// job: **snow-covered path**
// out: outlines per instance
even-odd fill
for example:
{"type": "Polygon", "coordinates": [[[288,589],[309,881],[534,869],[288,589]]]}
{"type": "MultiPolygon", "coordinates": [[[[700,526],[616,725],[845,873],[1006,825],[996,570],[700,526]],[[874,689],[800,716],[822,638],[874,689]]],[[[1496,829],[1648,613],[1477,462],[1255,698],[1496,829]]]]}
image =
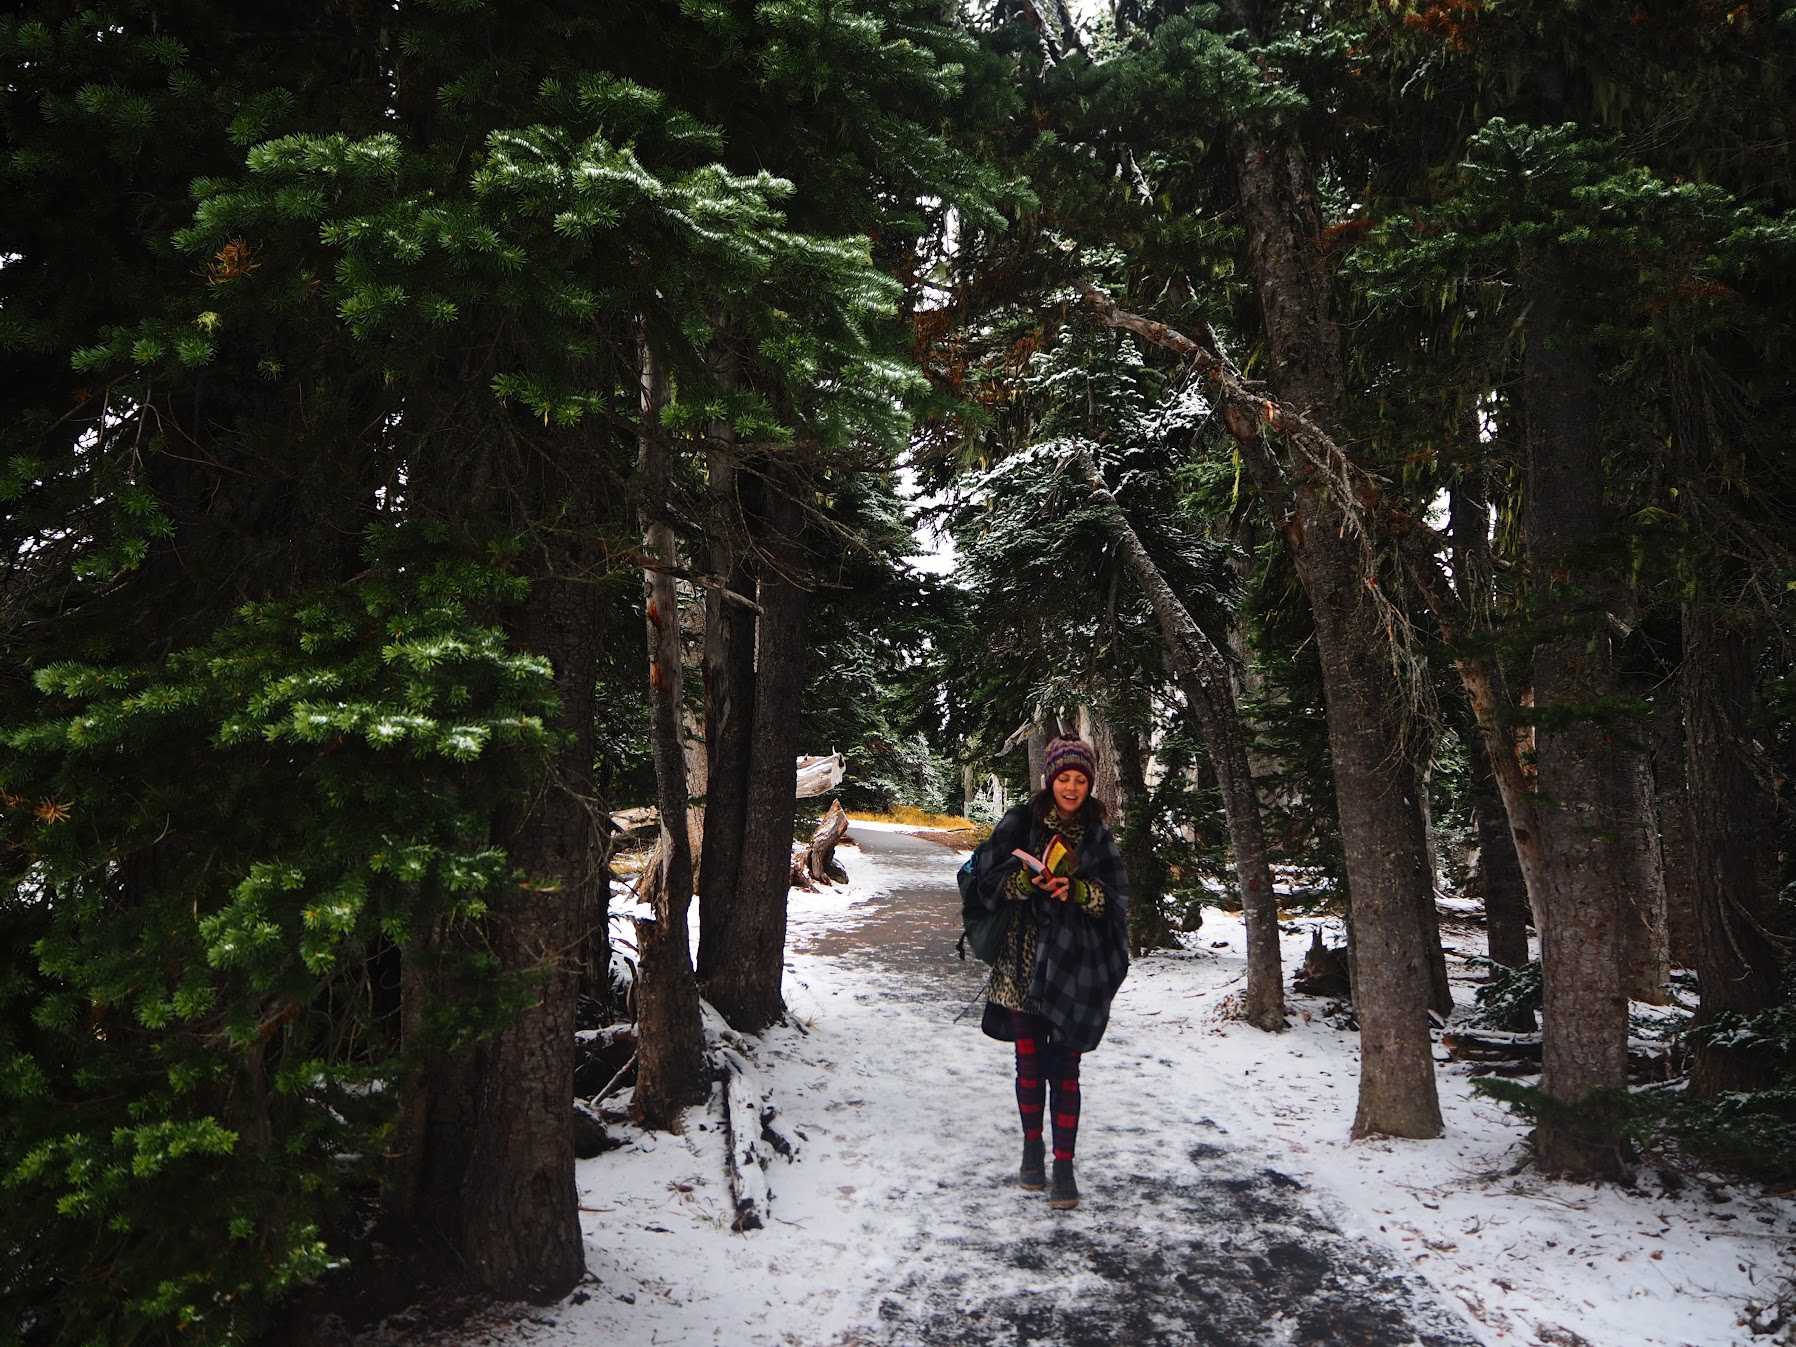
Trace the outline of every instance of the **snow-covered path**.
{"type": "MultiPolygon", "coordinates": [[[[1084,1060],[1079,1169],[1084,1205],[1064,1214],[1013,1185],[1018,1146],[1008,1049],[978,1032],[982,966],[955,961],[957,854],[924,840],[857,822],[848,887],[792,896],[786,995],[791,1019],[754,1042],[755,1065],[798,1156],[771,1161],[772,1209],[766,1229],[732,1234],[717,1112],[694,1110],[683,1136],[642,1134],[618,1125],[625,1147],[579,1164],[589,1279],[567,1302],[546,1309],[501,1311],[433,1342],[751,1347],[1089,1347],[1109,1343],[1202,1347],[1442,1347],[1548,1343],[1571,1347],[1707,1347],[1756,1341],[1737,1321],[1742,1304],[1776,1269],[1796,1208],[1755,1199],[1721,1211],[1693,1195],[1675,1201],[1512,1178],[1519,1126],[1443,1069],[1449,1135],[1435,1142],[1346,1142],[1354,1095],[1353,1035],[1324,1025],[1314,1002],[1289,1034],[1272,1037],[1218,1018],[1218,1006],[1243,973],[1240,923],[1215,912],[1185,950],[1138,961],[1118,998],[1106,1042],[1084,1060]]],[[[1288,962],[1307,938],[1307,925],[1288,938],[1288,962]]]]}
{"type": "Polygon", "coordinates": [[[518,1319],[495,1335],[546,1343],[892,1345],[1087,1344],[1317,1344],[1453,1347],[1478,1341],[1381,1247],[1339,1233],[1296,1179],[1240,1154],[1205,1102],[1221,1085],[1159,1047],[1160,1016],[1130,1015],[1126,985],[1109,1038],[1085,1060],[1080,1210],[1059,1214],[1012,1182],[1018,1149],[1009,1050],[978,1032],[982,966],[954,959],[959,913],[952,875],[960,857],[933,842],[858,825],[852,893],[793,894],[787,997],[794,1023],[766,1034],[755,1054],[784,1129],[800,1143],[797,1161],[774,1160],[772,1221],[749,1235],[729,1233],[716,1118],[696,1114],[684,1137],[645,1136],[579,1167],[592,1279],[581,1301],[518,1319]]]}
{"type": "Polygon", "coordinates": [[[1077,1212],[1060,1213],[1013,1184],[1018,1148],[1008,1046],[983,1038],[977,1027],[982,969],[952,960],[959,908],[951,877],[957,858],[918,838],[862,829],[861,850],[891,873],[884,895],[848,921],[799,934],[795,952],[859,970],[852,990],[838,991],[890,1021],[863,1069],[869,1098],[855,1144],[880,1171],[873,1186],[893,1248],[888,1269],[868,1284],[878,1322],[859,1325],[849,1341],[941,1345],[1035,1343],[1090,1347],[1113,1343],[1224,1346],[1276,1343],[1446,1347],[1477,1342],[1418,1279],[1404,1273],[1381,1247],[1340,1234],[1296,1179],[1237,1152],[1205,1101],[1218,1085],[1158,1048],[1156,1020],[1119,1012],[1105,1043],[1085,1060],[1079,1167],[1084,1200],[1077,1212]]]}

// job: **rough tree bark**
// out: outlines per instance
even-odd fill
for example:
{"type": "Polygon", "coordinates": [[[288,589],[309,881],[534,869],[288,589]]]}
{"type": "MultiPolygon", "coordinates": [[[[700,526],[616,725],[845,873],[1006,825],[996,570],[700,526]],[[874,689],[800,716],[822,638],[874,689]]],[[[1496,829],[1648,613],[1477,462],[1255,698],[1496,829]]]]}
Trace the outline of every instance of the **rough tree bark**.
{"type": "Polygon", "coordinates": [[[1092,784],[1091,791],[1112,810],[1113,820],[1119,820],[1127,809],[1129,801],[1118,757],[1116,741],[1110,722],[1106,717],[1088,707],[1080,707],[1081,734],[1096,750],[1096,778],[1092,784]]]}
{"type": "MultiPolygon", "coordinates": [[[[519,455],[523,480],[514,484],[538,521],[553,520],[530,555],[537,562],[529,597],[512,631],[518,644],[550,659],[560,704],[555,727],[566,737],[549,762],[545,784],[494,826],[523,880],[494,906],[480,937],[506,974],[530,976],[535,997],[496,1034],[468,1050],[435,1058],[409,1085],[386,1191],[387,1218],[431,1234],[423,1243],[438,1261],[444,1243],[478,1284],[497,1295],[546,1302],[564,1295],[585,1272],[573,1169],[574,1031],[582,952],[595,936],[602,952],[609,827],[594,795],[593,708],[603,629],[584,577],[596,561],[591,540],[600,520],[585,445],[557,440],[519,455]]],[[[455,999],[454,982],[410,960],[404,972],[404,1015],[408,1037],[421,1035],[432,1003],[455,999]]],[[[437,945],[453,967],[458,936],[444,932],[437,945]]]]}
{"type": "Polygon", "coordinates": [[[707,589],[703,670],[707,772],[706,823],[699,870],[700,937],[696,973],[707,984],[731,946],[747,807],[751,733],[755,699],[755,611],[748,602],[755,581],[743,559],[743,520],[752,512],[757,483],[740,469],[730,428],[714,426],[707,450],[708,475],[707,494],[709,565],[725,589],[707,589]]]}
{"type": "Polygon", "coordinates": [[[1564,263],[1536,257],[1525,272],[1531,297],[1522,375],[1527,457],[1527,525],[1529,564],[1556,630],[1534,646],[1536,757],[1540,792],[1555,803],[1537,814],[1552,863],[1545,893],[1536,897],[1543,944],[1543,1091],[1553,1105],[1543,1112],[1536,1136],[1537,1158],[1545,1171],[1583,1178],[1622,1177],[1626,1165],[1616,1145],[1588,1116],[1593,1095],[1626,1087],[1627,1002],[1621,973],[1626,867],[1619,847],[1634,807],[1633,783],[1596,711],[1619,692],[1608,580],[1590,554],[1608,520],[1596,399],[1598,387],[1594,357],[1561,307],[1561,295],[1575,292],[1575,278],[1564,263]]]}
{"type": "MultiPolygon", "coordinates": [[[[1471,800],[1480,849],[1479,875],[1486,915],[1489,958],[1496,963],[1514,969],[1529,962],[1527,889],[1510,830],[1510,824],[1483,735],[1474,728],[1466,737],[1471,779],[1471,800]]],[[[1473,628],[1463,636],[1472,640],[1487,630],[1494,582],[1489,533],[1489,498],[1485,473],[1479,468],[1451,492],[1449,510],[1454,588],[1473,628]]]]}
{"type": "Polygon", "coordinates": [[[675,1126],[684,1107],[704,1100],[709,1094],[697,986],[690,960],[688,914],[692,893],[692,863],[686,826],[688,800],[681,720],[682,655],[678,600],[672,572],[677,566],[675,539],[665,514],[668,504],[668,450],[658,416],[665,396],[658,360],[646,339],[642,345],[642,426],[638,478],[645,559],[644,579],[651,745],[661,826],[654,870],[642,880],[654,916],[638,921],[638,1073],[631,1111],[645,1127],[667,1130],[675,1126]]]}
{"type": "Polygon", "coordinates": [[[1695,856],[1686,786],[1684,719],[1678,685],[1656,694],[1653,709],[1653,772],[1656,814],[1659,824],[1666,901],[1668,962],[1683,969],[1695,967],[1697,941],[1695,856]]]}
{"type": "Polygon", "coordinates": [[[1669,982],[1670,966],[1667,927],[1667,899],[1650,746],[1638,742],[1618,745],[1619,767],[1631,790],[1620,846],[1623,869],[1622,953],[1624,988],[1628,999],[1662,1006],[1670,1002],[1669,982]]]}
{"type": "Polygon", "coordinates": [[[802,564],[801,535],[804,522],[797,480],[787,473],[767,481],[756,542],[764,558],[757,590],[761,614],[755,630],[755,681],[744,831],[728,942],[706,980],[707,997],[734,1029],[755,1033],[775,1022],[785,1010],[781,993],[791,852],[796,812],[793,765],[796,760],[806,651],[802,629],[807,596],[797,579],[802,564]]]}
{"type": "MultiPolygon", "coordinates": [[[[1418,802],[1417,765],[1408,751],[1403,694],[1391,671],[1388,633],[1368,582],[1361,543],[1329,474],[1303,453],[1284,466],[1244,446],[1244,459],[1272,505],[1287,504],[1281,525],[1313,612],[1324,685],[1330,745],[1355,934],[1355,1001],[1361,1026],[1361,1077],[1353,1134],[1437,1136],[1442,1127],[1425,1006],[1429,959],[1417,914],[1433,900],[1418,802]]],[[[1320,220],[1310,168],[1289,130],[1240,124],[1229,133],[1241,214],[1269,357],[1269,381],[1279,399],[1323,426],[1335,421],[1344,388],[1339,336],[1329,316],[1327,275],[1319,242],[1320,220]]],[[[1251,33],[1266,32],[1261,0],[1239,0],[1230,7],[1251,33]]]]}
{"type": "MultiPolygon", "coordinates": [[[[1701,1027],[1725,1012],[1752,1012],[1778,1005],[1780,953],[1792,950],[1791,933],[1777,928],[1777,859],[1774,770],[1758,740],[1757,657],[1762,637],[1750,621],[1705,604],[1691,603],[1684,607],[1683,713],[1686,730],[1686,769],[1696,880],[1697,966],[1701,998],[1695,1023],[1701,1027]]],[[[1691,1073],[1691,1091],[1700,1097],[1765,1088],[1773,1082],[1777,1068],[1772,1054],[1698,1043],[1691,1073]]]]}
{"type": "Polygon", "coordinates": [[[1109,530],[1156,617],[1168,659],[1196,717],[1221,786],[1246,928],[1248,979],[1243,996],[1242,1019],[1268,1031],[1285,1029],[1276,896],[1273,889],[1259,803],[1248,767],[1246,743],[1225,661],[1161,575],[1092,461],[1081,452],[1074,459],[1095,500],[1105,508],[1109,530]]]}

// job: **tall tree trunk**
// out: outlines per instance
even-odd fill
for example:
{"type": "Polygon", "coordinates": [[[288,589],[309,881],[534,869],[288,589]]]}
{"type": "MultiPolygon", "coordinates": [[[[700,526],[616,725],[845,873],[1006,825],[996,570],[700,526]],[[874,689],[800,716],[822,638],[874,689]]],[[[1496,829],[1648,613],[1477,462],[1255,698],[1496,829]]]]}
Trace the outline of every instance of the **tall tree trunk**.
{"type": "Polygon", "coordinates": [[[653,871],[643,879],[653,916],[638,921],[638,1066],[632,1111],[645,1128],[673,1129],[684,1107],[709,1095],[697,987],[691,963],[688,919],[693,877],[686,822],[688,799],[681,724],[682,646],[678,598],[672,572],[678,564],[673,531],[667,520],[669,453],[658,414],[665,395],[658,361],[646,339],[642,345],[642,435],[638,477],[645,558],[644,580],[651,746],[661,827],[653,871]]]}
{"type": "Polygon", "coordinates": [[[1624,894],[1622,942],[1624,989],[1629,1000],[1658,1005],[1668,1004],[1670,964],[1667,931],[1667,900],[1650,749],[1642,745],[1617,743],[1618,768],[1623,771],[1631,790],[1621,841],[1621,857],[1624,868],[1624,894]]]}
{"type": "MultiPolygon", "coordinates": [[[[698,975],[707,983],[732,945],[748,803],[751,736],[757,690],[755,666],[756,618],[752,608],[712,592],[708,594],[704,667],[707,782],[706,819],[699,876],[700,936],[698,950],[698,975]]],[[[752,600],[754,579],[745,566],[733,565],[724,573],[730,593],[752,600]]]]}
{"type": "Polygon", "coordinates": [[[1047,745],[1052,735],[1043,725],[1039,717],[1043,714],[1038,710],[1038,721],[1031,729],[1026,739],[1027,771],[1028,776],[1025,785],[1025,796],[1032,795],[1043,788],[1047,745]]]}
{"type": "Polygon", "coordinates": [[[1414,760],[1405,749],[1405,711],[1395,690],[1382,626],[1366,604],[1356,544],[1342,536],[1342,521],[1328,518],[1321,500],[1311,500],[1299,562],[1314,611],[1328,713],[1329,740],[1353,921],[1354,947],[1354,1000],[1361,1027],[1361,1081],[1353,1135],[1436,1136],[1442,1127],[1426,1016],[1430,952],[1424,945],[1417,913],[1431,898],[1414,760]]]}
{"type": "Polygon", "coordinates": [[[1187,701],[1196,714],[1221,787],[1243,912],[1247,962],[1247,982],[1243,994],[1242,1018],[1259,1028],[1273,1032],[1285,1029],[1277,898],[1273,886],[1259,802],[1247,762],[1246,742],[1226,676],[1214,684],[1188,672],[1179,679],[1187,701]]]}
{"type": "Polygon", "coordinates": [[[755,1033],[776,1021],[785,1010],[781,992],[791,854],[796,811],[794,775],[805,668],[803,632],[806,592],[797,584],[803,516],[796,480],[770,480],[760,517],[764,530],[758,544],[770,561],[763,567],[757,590],[761,611],[755,643],[755,685],[744,832],[729,943],[707,981],[708,998],[734,1029],[755,1033]]]}
{"type": "Polygon", "coordinates": [[[1427,894],[1418,911],[1419,934],[1428,969],[1428,1006],[1444,1019],[1451,1013],[1453,1002],[1441,935],[1436,890],[1440,870],[1433,835],[1431,795],[1431,771],[1424,767],[1418,774],[1417,800],[1421,815],[1425,869],[1427,877],[1427,894]]]}
{"type": "Polygon", "coordinates": [[[1259,803],[1248,768],[1246,743],[1225,661],[1159,572],[1093,462],[1082,453],[1077,460],[1095,501],[1105,507],[1107,527],[1155,615],[1166,654],[1198,722],[1221,787],[1246,929],[1248,976],[1241,1017],[1266,1031],[1285,1029],[1276,896],[1273,889],[1259,803]]]}
{"type": "Polygon", "coordinates": [[[1471,800],[1480,848],[1479,879],[1486,916],[1488,954],[1493,963],[1516,969],[1529,962],[1527,891],[1511,835],[1509,821],[1493,774],[1483,737],[1474,730],[1466,738],[1470,766],[1471,800]]]}
{"type": "MultiPolygon", "coordinates": [[[[1697,967],[1701,997],[1696,1022],[1700,1028],[1727,1012],[1754,1012],[1778,1005],[1780,951],[1791,952],[1791,932],[1778,929],[1774,770],[1759,743],[1757,700],[1759,634],[1747,621],[1704,604],[1685,605],[1682,701],[1686,735],[1686,768],[1696,879],[1697,967]]],[[[1762,1089],[1773,1083],[1777,1066],[1771,1053],[1699,1043],[1691,1071],[1691,1093],[1709,1099],[1726,1092],[1762,1089]]]]}
{"type": "Polygon", "coordinates": [[[604,921],[608,847],[593,783],[593,709],[599,659],[598,610],[578,570],[571,567],[534,582],[521,643],[552,660],[560,703],[557,728],[568,737],[552,762],[550,780],[508,843],[512,861],[524,877],[514,915],[495,933],[494,946],[503,967],[540,969],[539,997],[483,1049],[477,1114],[481,1136],[471,1147],[460,1189],[465,1258],[493,1291],[547,1300],[565,1294],[584,1274],[573,1151],[574,1036],[581,946],[604,921]]]}
{"type": "Polygon", "coordinates": [[[1146,785],[1140,739],[1133,729],[1119,724],[1113,728],[1117,765],[1127,806],[1120,819],[1119,848],[1129,877],[1131,894],[1130,935],[1132,952],[1138,955],[1170,944],[1170,927],[1166,919],[1164,889],[1166,872],[1154,845],[1150,794],[1146,785]]]}
{"type": "MultiPolygon", "coordinates": [[[[1354,1135],[1436,1136],[1442,1128],[1426,1015],[1427,961],[1416,913],[1432,898],[1419,810],[1416,763],[1402,747],[1408,740],[1401,690],[1392,677],[1385,631],[1367,585],[1362,553],[1340,497],[1306,457],[1274,483],[1261,455],[1243,453],[1258,478],[1293,509],[1282,525],[1313,611],[1326,698],[1330,746],[1355,935],[1355,1000],[1361,1027],[1361,1075],[1354,1135]]],[[[1242,126],[1232,130],[1231,147],[1251,265],[1270,354],[1269,378],[1280,400],[1325,426],[1336,420],[1343,384],[1339,339],[1328,313],[1328,283],[1318,242],[1320,222],[1310,169],[1289,133],[1242,126]]],[[[1237,0],[1235,8],[1252,32],[1264,31],[1259,0],[1237,0]]]]}
{"type": "MultiPolygon", "coordinates": [[[[1510,824],[1490,763],[1484,737],[1474,728],[1466,735],[1470,771],[1471,801],[1480,847],[1478,885],[1485,910],[1488,958],[1496,965],[1518,970],[1531,960],[1527,929],[1529,910],[1527,888],[1512,839],[1510,824]]],[[[1514,1032],[1532,1032],[1537,1026],[1532,1008],[1517,1008],[1501,1027],[1514,1032]]]]}
{"type": "Polygon", "coordinates": [[[1696,863],[1686,786],[1684,723],[1680,693],[1676,689],[1656,695],[1653,708],[1653,771],[1655,812],[1658,817],[1666,899],[1668,962],[1680,968],[1694,968],[1697,956],[1696,863]]]}
{"type": "Polygon", "coordinates": [[[1530,566],[1557,631],[1534,647],[1536,754],[1540,792],[1554,803],[1537,814],[1551,864],[1541,912],[1544,980],[1542,1089],[1554,1104],[1543,1113],[1536,1140],[1539,1162],[1546,1171],[1584,1178],[1620,1177],[1626,1167],[1616,1144],[1589,1115],[1592,1095],[1626,1088],[1626,999],[1621,969],[1625,868],[1618,844],[1633,807],[1633,782],[1618,763],[1612,736],[1595,715],[1618,691],[1607,582],[1589,554],[1608,518],[1596,403],[1598,388],[1593,356],[1561,309],[1559,295],[1576,291],[1568,266],[1538,258],[1527,271],[1531,299],[1522,377],[1528,468],[1528,542],[1530,566]]]}
{"type": "Polygon", "coordinates": [[[709,566],[728,590],[707,589],[703,670],[707,772],[706,824],[698,876],[700,921],[697,974],[707,985],[732,945],[747,807],[751,736],[755,699],[755,612],[751,605],[755,579],[743,560],[743,524],[759,497],[758,483],[740,467],[732,430],[727,425],[713,425],[707,451],[708,474],[707,495],[709,566]]]}
{"type": "MultiPolygon", "coordinates": [[[[496,1295],[540,1301],[557,1300],[585,1272],[574,1175],[572,1116],[575,1016],[583,951],[594,941],[604,950],[608,833],[593,777],[593,711],[603,629],[585,577],[597,561],[591,541],[600,522],[586,449],[574,442],[533,446],[523,458],[533,476],[520,491],[536,519],[554,522],[534,556],[539,567],[513,636],[521,646],[550,659],[560,704],[555,727],[563,736],[542,789],[525,796],[517,812],[494,823],[522,880],[493,909],[475,943],[508,976],[528,976],[535,996],[499,1032],[468,1050],[433,1058],[408,1087],[386,1194],[387,1218],[420,1231],[440,1274],[444,1244],[478,1284],[496,1295]]],[[[444,932],[434,940],[439,961],[408,958],[403,970],[402,1015],[408,1041],[423,1045],[428,1016],[458,999],[454,971],[467,952],[461,936],[444,932]]]]}
{"type": "MultiPolygon", "coordinates": [[[[694,868],[694,893],[698,892],[702,881],[700,873],[709,779],[708,747],[702,712],[684,698],[681,705],[681,742],[686,771],[688,802],[686,814],[688,849],[694,868]]],[[[696,649],[700,653],[698,673],[702,676],[702,655],[705,643],[706,604],[702,594],[681,594],[681,648],[683,661],[682,688],[692,672],[691,652],[696,649]]]]}
{"type": "MultiPolygon", "coordinates": [[[[1527,889],[1510,830],[1510,824],[1483,734],[1474,726],[1463,735],[1468,751],[1472,809],[1480,848],[1479,875],[1486,917],[1488,949],[1492,962],[1515,969],[1529,962],[1527,889]]],[[[1491,558],[1488,469],[1479,463],[1451,493],[1449,509],[1453,582],[1470,627],[1461,637],[1474,640],[1489,629],[1489,617],[1494,599],[1494,567],[1491,558]]],[[[1477,444],[1476,424],[1467,427],[1466,443],[1477,444]]]]}
{"type": "Polygon", "coordinates": [[[1081,733],[1096,751],[1096,777],[1091,786],[1092,792],[1112,810],[1115,817],[1120,818],[1130,804],[1117,756],[1116,739],[1109,720],[1098,712],[1086,707],[1081,709],[1081,733]]]}

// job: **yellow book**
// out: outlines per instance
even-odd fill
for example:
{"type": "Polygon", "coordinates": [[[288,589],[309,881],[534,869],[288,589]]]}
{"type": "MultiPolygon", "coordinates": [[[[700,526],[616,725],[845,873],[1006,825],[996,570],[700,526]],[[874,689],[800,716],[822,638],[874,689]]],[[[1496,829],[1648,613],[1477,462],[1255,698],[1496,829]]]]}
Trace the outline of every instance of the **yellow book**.
{"type": "Polygon", "coordinates": [[[1042,858],[1045,870],[1051,875],[1068,875],[1076,868],[1076,854],[1061,835],[1055,834],[1045,849],[1042,858]]]}

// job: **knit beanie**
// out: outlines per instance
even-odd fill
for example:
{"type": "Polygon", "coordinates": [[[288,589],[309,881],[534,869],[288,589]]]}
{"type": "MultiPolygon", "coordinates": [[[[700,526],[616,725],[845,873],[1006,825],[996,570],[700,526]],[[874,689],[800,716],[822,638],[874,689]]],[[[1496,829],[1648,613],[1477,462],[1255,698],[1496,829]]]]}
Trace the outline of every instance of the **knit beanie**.
{"type": "Polygon", "coordinates": [[[1077,737],[1065,736],[1052,739],[1047,746],[1044,759],[1044,782],[1050,784],[1059,773],[1066,770],[1078,770],[1084,773],[1089,783],[1096,783],[1096,752],[1089,744],[1077,737]]]}

